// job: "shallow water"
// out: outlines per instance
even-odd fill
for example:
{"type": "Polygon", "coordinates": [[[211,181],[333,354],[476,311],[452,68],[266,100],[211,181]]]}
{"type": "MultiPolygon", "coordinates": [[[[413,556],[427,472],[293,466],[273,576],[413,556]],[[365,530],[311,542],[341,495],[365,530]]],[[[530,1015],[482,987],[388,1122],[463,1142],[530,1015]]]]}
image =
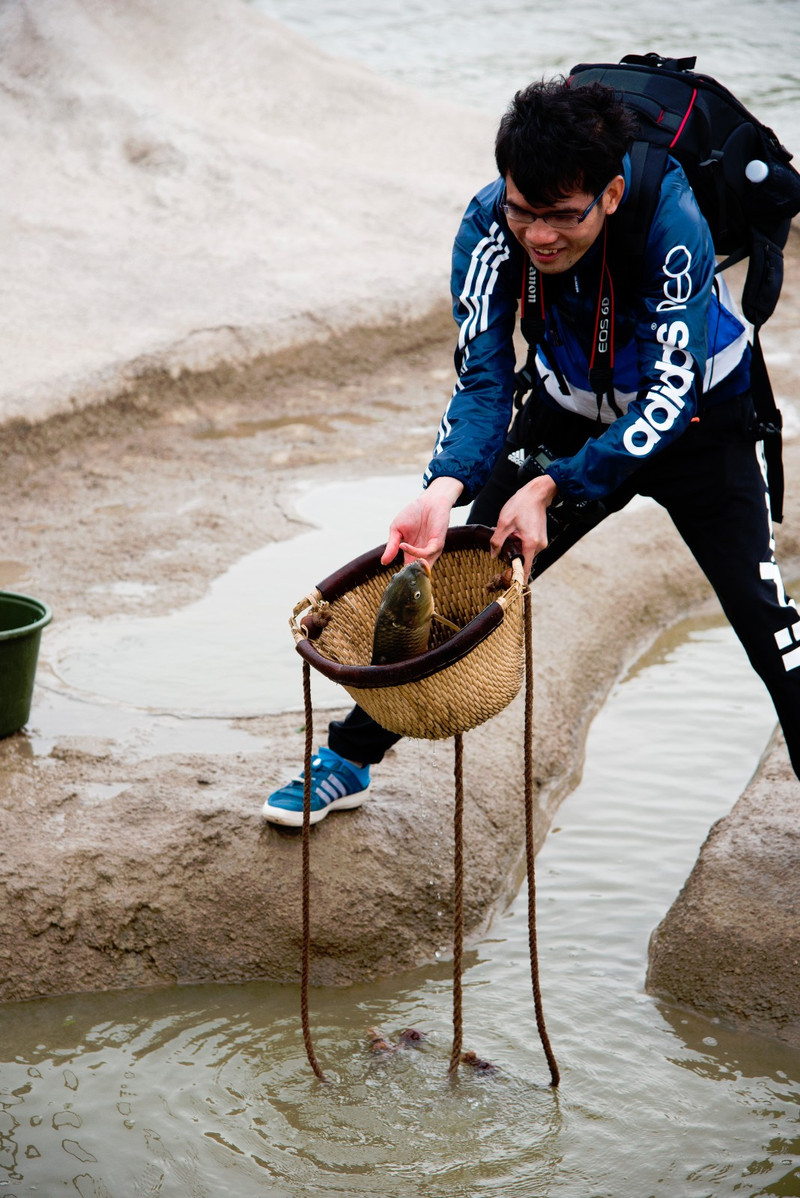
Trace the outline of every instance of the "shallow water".
{"type": "Polygon", "coordinates": [[[773,724],[768,702],[729,630],[707,620],[672,629],[619,685],[591,727],[583,782],[562,807],[537,861],[538,926],[545,1015],[564,1081],[553,1094],[533,1021],[524,890],[482,941],[465,955],[463,1044],[499,1066],[494,1078],[462,1071],[454,1087],[447,1082],[452,1000],[449,964],[441,962],[378,984],[311,992],[311,1022],[317,1054],[333,1084],[318,1084],[304,1057],[296,987],[256,983],[71,997],[5,1006],[0,1031],[0,1194],[158,1195],[162,1198],[357,1195],[481,1198],[491,1194],[579,1198],[693,1198],[800,1193],[800,1053],[658,1003],[643,993],[647,938],[681,886],[711,822],[725,813],[751,773],[773,724]],[[403,1049],[384,1060],[366,1052],[365,1032],[373,1025],[390,1037],[411,1025],[429,1034],[423,1049],[403,1049]]]}
{"type": "Polygon", "coordinates": [[[314,41],[331,54],[357,60],[384,75],[452,102],[500,115],[516,89],[539,77],[568,72],[579,61],[617,62],[624,54],[655,51],[665,56],[697,55],[697,70],[713,76],[731,89],[796,155],[800,150],[800,75],[796,69],[800,43],[800,7],[795,0],[728,0],[723,6],[716,0],[639,0],[635,3],[613,0],[600,6],[593,0],[503,0],[490,6],[482,0],[411,0],[402,5],[371,0],[312,0],[300,6],[293,0],[250,0],[253,6],[314,41]]]}
{"type": "MultiPolygon", "coordinates": [[[[75,619],[54,628],[42,647],[42,684],[54,691],[174,715],[234,718],[303,708],[301,662],[294,650],[288,621],[295,604],[330,573],[359,554],[385,542],[391,518],[420,488],[420,476],[392,475],[303,488],[294,498],[294,510],[310,526],[306,533],[281,542],[272,543],[244,557],[214,582],[199,601],[165,616],[144,618],[75,619]]],[[[314,707],[342,706],[343,690],[320,675],[313,680],[314,707]]]]}

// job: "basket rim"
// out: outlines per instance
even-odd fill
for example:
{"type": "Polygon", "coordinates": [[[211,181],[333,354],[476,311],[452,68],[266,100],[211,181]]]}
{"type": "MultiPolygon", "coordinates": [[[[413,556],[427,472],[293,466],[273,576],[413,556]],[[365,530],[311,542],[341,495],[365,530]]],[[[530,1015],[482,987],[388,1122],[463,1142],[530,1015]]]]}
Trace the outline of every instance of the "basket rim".
{"type": "MultiPolygon", "coordinates": [[[[401,662],[378,665],[349,665],[334,661],[321,653],[310,639],[302,635],[296,638],[295,648],[304,659],[331,680],[347,687],[370,689],[398,686],[423,680],[460,661],[503,623],[506,606],[495,599],[447,641],[419,655],[401,662]]],[[[380,559],[385,548],[385,543],[357,557],[330,575],[317,586],[320,600],[332,602],[356,586],[393,567],[395,563],[382,564],[380,559]]],[[[466,549],[487,549],[494,530],[482,525],[461,525],[448,530],[442,555],[466,549]]],[[[401,562],[401,554],[394,561],[401,562]]]]}
{"type": "MultiPolygon", "coordinates": [[[[400,551],[392,562],[383,565],[381,558],[386,547],[384,543],[358,556],[329,575],[316,586],[327,601],[333,602],[355,586],[366,582],[382,572],[400,569],[403,564],[403,555],[400,551]]],[[[487,526],[474,524],[457,526],[448,529],[442,554],[465,549],[484,549],[488,552],[494,530],[487,526]]]]}

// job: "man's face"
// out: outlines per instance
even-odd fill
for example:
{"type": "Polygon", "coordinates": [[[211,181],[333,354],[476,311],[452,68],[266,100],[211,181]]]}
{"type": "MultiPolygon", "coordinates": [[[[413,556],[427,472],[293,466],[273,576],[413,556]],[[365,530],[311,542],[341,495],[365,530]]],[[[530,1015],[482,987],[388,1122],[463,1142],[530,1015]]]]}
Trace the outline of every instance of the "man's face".
{"type": "Polygon", "coordinates": [[[506,174],[506,199],[513,212],[507,215],[509,228],[528,254],[535,267],[544,274],[557,274],[571,269],[593,244],[601,232],[606,217],[616,210],[624,192],[624,181],[621,174],[612,179],[598,201],[582,222],[571,228],[556,229],[539,218],[530,223],[514,219],[513,210],[538,217],[559,213],[580,216],[596,197],[580,191],[561,198],[549,206],[531,206],[516,186],[511,176],[506,174]]]}

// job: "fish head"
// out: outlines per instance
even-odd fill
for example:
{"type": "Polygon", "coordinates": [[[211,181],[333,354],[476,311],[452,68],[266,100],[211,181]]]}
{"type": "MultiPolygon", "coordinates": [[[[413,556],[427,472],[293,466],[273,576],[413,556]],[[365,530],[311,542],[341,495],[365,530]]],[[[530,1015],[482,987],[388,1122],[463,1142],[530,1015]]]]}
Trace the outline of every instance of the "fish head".
{"type": "Polygon", "coordinates": [[[416,627],[432,619],[434,607],[431,579],[431,567],[425,559],[418,559],[405,566],[393,575],[386,589],[383,602],[384,607],[394,623],[410,627],[416,627]]]}

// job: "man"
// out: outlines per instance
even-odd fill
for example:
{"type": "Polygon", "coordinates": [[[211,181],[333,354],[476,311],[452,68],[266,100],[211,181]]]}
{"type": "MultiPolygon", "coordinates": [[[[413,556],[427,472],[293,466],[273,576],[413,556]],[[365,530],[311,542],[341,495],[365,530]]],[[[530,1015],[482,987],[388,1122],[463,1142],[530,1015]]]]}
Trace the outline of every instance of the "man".
{"type": "MultiPolygon", "coordinates": [[[[532,84],[516,96],[500,124],[495,146],[499,177],[471,200],[454,243],[452,279],[454,314],[460,330],[455,360],[458,377],[419,496],[395,517],[382,561],[422,557],[432,564],[441,552],[453,506],[473,501],[469,522],[494,526],[494,555],[511,539],[521,549],[526,573],[536,576],[604,515],[620,509],[637,493],[663,504],[717,593],[723,608],[773,698],[795,771],[800,775],[800,614],[786,595],[775,560],[764,459],[750,391],[750,346],[725,286],[716,277],[712,237],[680,165],[668,159],[643,258],[631,263],[620,230],[630,189],[631,118],[610,90],[599,85],[577,88],[557,80],[532,84]],[[535,298],[542,320],[531,395],[511,424],[515,386],[514,329],[523,288],[528,307],[535,298]],[[613,380],[597,366],[613,345],[613,380]],[[539,472],[519,468],[528,455],[539,456],[539,472]]],[[[361,805],[369,782],[369,770],[397,740],[357,707],[343,720],[330,724],[329,742],[312,761],[312,822],[333,810],[361,805]]],[[[303,781],[298,778],[269,797],[263,809],[268,821],[302,824],[303,781]]]]}

